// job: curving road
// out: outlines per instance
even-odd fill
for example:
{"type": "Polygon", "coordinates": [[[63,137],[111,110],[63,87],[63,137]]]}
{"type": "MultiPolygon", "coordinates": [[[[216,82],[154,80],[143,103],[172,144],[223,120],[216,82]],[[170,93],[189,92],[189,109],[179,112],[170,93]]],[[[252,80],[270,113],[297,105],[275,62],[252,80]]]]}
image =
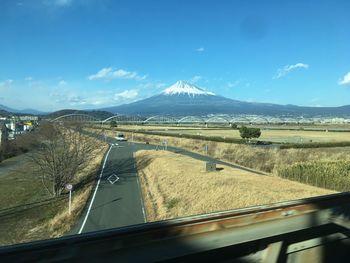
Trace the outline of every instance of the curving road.
{"type": "Polygon", "coordinates": [[[135,162],[133,155],[134,151],[132,146],[125,142],[123,142],[116,146],[112,146],[105,157],[105,164],[102,170],[94,192],[83,215],[75,227],[69,234],[76,234],[113,228],[144,223],[146,221],[143,207],[141,191],[138,180],[135,162]]]}
{"type": "MultiPolygon", "coordinates": [[[[141,189],[139,183],[134,155],[135,152],[142,149],[149,150],[159,148],[155,145],[138,143],[122,142],[117,142],[115,138],[107,137],[106,140],[111,145],[109,150],[105,157],[103,168],[99,175],[97,184],[93,193],[82,216],[74,228],[67,234],[77,234],[126,226],[145,223],[146,219],[145,210],[144,211],[141,189]]],[[[185,155],[204,161],[212,161],[218,164],[221,164],[240,169],[251,171],[250,169],[241,167],[228,163],[216,160],[207,156],[202,155],[178,148],[168,146],[166,150],[185,155]]],[[[91,136],[97,136],[94,134],[88,134],[91,136]]],[[[103,137],[98,139],[104,140],[103,137]]]]}

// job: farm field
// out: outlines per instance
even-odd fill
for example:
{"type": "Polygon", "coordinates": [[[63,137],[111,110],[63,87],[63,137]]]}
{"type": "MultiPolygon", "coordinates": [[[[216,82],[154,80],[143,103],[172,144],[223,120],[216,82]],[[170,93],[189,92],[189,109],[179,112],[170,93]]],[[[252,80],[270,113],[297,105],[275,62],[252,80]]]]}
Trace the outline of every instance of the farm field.
{"type": "Polygon", "coordinates": [[[207,213],[217,211],[233,209],[279,202],[335,193],[334,191],[319,188],[288,180],[273,176],[264,176],[225,166],[220,165],[218,171],[209,173],[205,171],[205,162],[201,161],[182,155],[164,151],[154,151],[156,150],[147,151],[143,150],[136,153],[137,164],[146,207],[147,215],[149,221],[155,221],[185,216],[207,213]]]}
{"type": "MultiPolygon", "coordinates": [[[[349,155],[350,147],[332,147],[309,149],[281,149],[270,147],[256,147],[251,145],[219,142],[169,136],[165,136],[136,133],[127,132],[123,131],[124,135],[131,141],[144,143],[146,142],[151,144],[160,145],[163,141],[167,141],[168,146],[172,146],[181,148],[201,154],[208,155],[215,159],[239,165],[268,173],[274,173],[278,171],[276,169],[299,162],[314,161],[334,161],[349,160],[349,155]],[[206,146],[208,147],[208,151],[206,152],[206,146]]],[[[111,130],[104,131],[107,136],[114,137],[120,132],[119,127],[111,130]]],[[[96,132],[96,130],[92,128],[91,132],[96,132]]]]}
{"type": "MultiPolygon", "coordinates": [[[[262,132],[261,136],[259,140],[275,142],[296,143],[323,142],[333,142],[350,141],[350,132],[317,131],[305,130],[274,130],[261,128],[262,132]]],[[[142,129],[152,131],[163,131],[166,133],[182,134],[186,134],[208,136],[215,136],[229,138],[234,138],[239,139],[241,138],[238,130],[228,129],[215,129],[195,128],[177,127],[155,126],[118,126],[121,128],[138,130],[142,128],[142,129]]]]}

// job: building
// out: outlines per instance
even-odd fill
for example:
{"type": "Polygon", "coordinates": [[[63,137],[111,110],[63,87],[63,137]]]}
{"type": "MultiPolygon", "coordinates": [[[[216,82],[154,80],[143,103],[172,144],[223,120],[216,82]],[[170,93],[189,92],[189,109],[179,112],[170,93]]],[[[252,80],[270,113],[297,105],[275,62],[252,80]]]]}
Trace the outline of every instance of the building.
{"type": "Polygon", "coordinates": [[[19,120],[21,121],[25,121],[29,122],[28,121],[36,122],[40,119],[39,118],[38,116],[34,116],[31,115],[27,116],[19,116],[19,120]]]}
{"type": "Polygon", "coordinates": [[[4,121],[0,120],[0,147],[1,147],[4,141],[7,140],[8,136],[8,128],[6,126],[4,121]]]}
{"type": "Polygon", "coordinates": [[[7,129],[7,139],[11,140],[15,138],[16,128],[16,122],[15,118],[9,118],[11,119],[7,119],[4,123],[7,129]]]}

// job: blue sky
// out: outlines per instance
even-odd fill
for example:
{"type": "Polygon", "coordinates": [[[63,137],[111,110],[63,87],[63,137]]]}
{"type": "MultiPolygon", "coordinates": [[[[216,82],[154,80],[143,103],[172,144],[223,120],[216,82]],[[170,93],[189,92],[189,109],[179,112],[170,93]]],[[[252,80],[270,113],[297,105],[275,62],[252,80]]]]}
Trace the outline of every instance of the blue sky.
{"type": "Polygon", "coordinates": [[[336,106],[350,104],[350,0],[309,0],[273,1],[227,0],[213,1],[199,0],[115,1],[109,0],[1,0],[0,5],[0,104],[20,109],[27,108],[49,111],[65,108],[98,108],[126,103],[154,95],[180,79],[190,81],[198,86],[233,99],[249,101],[318,106],[336,106]]]}

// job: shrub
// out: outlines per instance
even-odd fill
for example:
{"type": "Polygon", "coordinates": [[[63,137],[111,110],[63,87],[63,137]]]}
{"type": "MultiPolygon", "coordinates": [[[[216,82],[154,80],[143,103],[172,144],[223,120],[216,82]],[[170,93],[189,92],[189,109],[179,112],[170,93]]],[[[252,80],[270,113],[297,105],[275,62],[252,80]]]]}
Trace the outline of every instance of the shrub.
{"type": "Polygon", "coordinates": [[[240,135],[243,139],[259,138],[261,136],[261,132],[260,128],[249,128],[245,126],[243,126],[239,129],[240,135]]]}
{"type": "Polygon", "coordinates": [[[174,198],[172,199],[171,199],[165,203],[166,208],[169,210],[175,207],[176,207],[176,206],[179,202],[180,200],[178,198],[174,198]]]}
{"type": "Polygon", "coordinates": [[[290,143],[284,144],[280,146],[280,149],[290,149],[295,148],[293,149],[304,148],[318,148],[337,147],[345,147],[350,146],[350,142],[349,141],[345,141],[343,142],[324,142],[310,143],[306,143],[294,144],[290,143]]]}
{"type": "Polygon", "coordinates": [[[314,161],[312,162],[308,162],[292,164],[278,169],[278,175],[284,178],[308,184],[315,186],[329,189],[339,191],[350,191],[350,161],[314,161]]]}
{"type": "Polygon", "coordinates": [[[117,127],[118,126],[116,120],[115,122],[114,120],[110,122],[110,127],[117,127]]]}
{"type": "Polygon", "coordinates": [[[237,129],[238,128],[237,124],[233,123],[231,125],[232,130],[233,129],[237,129]]]}

